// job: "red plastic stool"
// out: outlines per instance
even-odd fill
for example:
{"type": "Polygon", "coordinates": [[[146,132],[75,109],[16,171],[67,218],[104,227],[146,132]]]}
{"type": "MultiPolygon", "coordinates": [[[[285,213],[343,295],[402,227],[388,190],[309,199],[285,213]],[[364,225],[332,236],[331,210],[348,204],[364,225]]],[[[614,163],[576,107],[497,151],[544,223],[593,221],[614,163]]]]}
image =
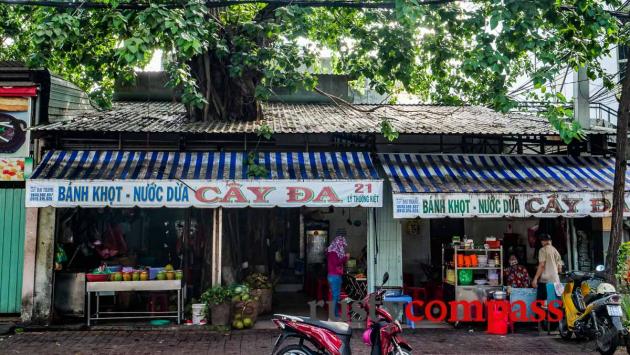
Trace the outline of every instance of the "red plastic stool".
{"type": "MultiPolygon", "coordinates": [[[[340,312],[343,308],[342,309],[342,304],[345,299],[349,297],[347,293],[343,291],[340,292],[339,303],[339,308],[340,312]]],[[[346,319],[347,321],[351,321],[351,312],[350,314],[351,306],[347,305],[346,315],[346,319]]],[[[330,290],[328,290],[327,299],[328,302],[332,302],[332,294],[330,290]]],[[[325,309],[328,310],[328,303],[326,303],[325,305],[325,309]]]]}
{"type": "MultiPolygon", "coordinates": [[[[425,305],[426,304],[428,300],[428,295],[427,290],[423,287],[417,287],[405,286],[403,289],[403,293],[412,297],[412,300],[418,300],[423,301],[425,305]]],[[[414,305],[414,314],[421,314],[422,310],[420,306],[414,305]]]]}

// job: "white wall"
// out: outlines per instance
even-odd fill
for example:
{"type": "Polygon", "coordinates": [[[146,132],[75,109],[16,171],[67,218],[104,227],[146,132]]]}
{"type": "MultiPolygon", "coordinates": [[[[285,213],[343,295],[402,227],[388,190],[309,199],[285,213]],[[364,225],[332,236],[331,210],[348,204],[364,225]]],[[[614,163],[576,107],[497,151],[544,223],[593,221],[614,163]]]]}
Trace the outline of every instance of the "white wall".
{"type": "Polygon", "coordinates": [[[329,213],[328,207],[319,209],[313,208],[306,208],[305,215],[316,211],[320,212],[316,215],[330,223],[330,242],[335,238],[337,230],[344,229],[346,233],[346,238],[348,245],[348,251],[354,259],[361,257],[361,251],[367,244],[367,209],[359,207],[355,208],[343,208],[339,207],[334,209],[334,213],[329,213]],[[360,226],[349,225],[347,221],[349,217],[353,222],[357,220],[361,222],[360,226]]]}

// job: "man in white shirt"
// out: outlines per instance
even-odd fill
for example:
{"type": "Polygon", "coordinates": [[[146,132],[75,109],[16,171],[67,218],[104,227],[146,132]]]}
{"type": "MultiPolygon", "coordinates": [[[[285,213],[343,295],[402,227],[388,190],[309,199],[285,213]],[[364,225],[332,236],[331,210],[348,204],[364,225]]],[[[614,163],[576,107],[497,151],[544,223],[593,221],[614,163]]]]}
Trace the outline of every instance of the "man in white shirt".
{"type": "Polygon", "coordinates": [[[537,288],[537,300],[547,300],[547,284],[554,284],[560,282],[559,273],[563,265],[559,252],[551,244],[551,236],[546,233],[540,233],[539,236],[542,246],[538,253],[538,265],[536,273],[532,281],[532,287],[537,288]]]}

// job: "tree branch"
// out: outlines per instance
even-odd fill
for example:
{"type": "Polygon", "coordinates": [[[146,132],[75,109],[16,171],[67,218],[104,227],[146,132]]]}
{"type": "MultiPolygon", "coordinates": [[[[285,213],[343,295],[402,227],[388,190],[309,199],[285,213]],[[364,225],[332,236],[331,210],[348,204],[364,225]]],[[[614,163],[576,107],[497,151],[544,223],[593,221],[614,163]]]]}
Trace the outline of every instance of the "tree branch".
{"type": "Polygon", "coordinates": [[[414,113],[419,114],[429,119],[428,113],[439,116],[446,117],[451,116],[462,109],[464,106],[459,106],[453,110],[447,113],[439,112],[434,111],[425,109],[419,110],[407,110],[401,109],[391,105],[381,104],[374,104],[374,107],[367,109],[360,108],[356,105],[345,100],[339,97],[325,92],[315,86],[314,91],[328,98],[340,108],[346,107],[358,112],[365,113],[373,113],[380,109],[386,108],[395,111],[403,113],[414,113]]]}

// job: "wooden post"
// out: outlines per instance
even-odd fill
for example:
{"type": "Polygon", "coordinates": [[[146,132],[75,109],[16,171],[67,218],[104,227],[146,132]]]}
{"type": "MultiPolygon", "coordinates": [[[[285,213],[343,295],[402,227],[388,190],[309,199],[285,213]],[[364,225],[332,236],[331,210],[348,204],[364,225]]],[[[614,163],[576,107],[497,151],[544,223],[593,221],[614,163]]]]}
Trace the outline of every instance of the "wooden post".
{"type": "Polygon", "coordinates": [[[212,282],[212,286],[217,286],[221,285],[221,278],[222,256],[222,207],[219,207],[213,210],[213,221],[212,244],[212,249],[213,253],[212,258],[212,273],[211,278],[212,282]]]}

